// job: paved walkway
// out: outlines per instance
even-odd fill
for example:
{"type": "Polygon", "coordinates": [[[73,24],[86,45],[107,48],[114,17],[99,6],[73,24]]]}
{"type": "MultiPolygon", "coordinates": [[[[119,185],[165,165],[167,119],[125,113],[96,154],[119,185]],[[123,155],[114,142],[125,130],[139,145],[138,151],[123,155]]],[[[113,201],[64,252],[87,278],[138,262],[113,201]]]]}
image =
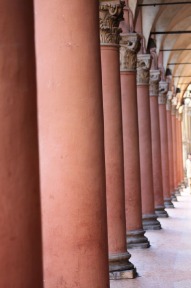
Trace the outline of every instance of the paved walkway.
{"type": "Polygon", "coordinates": [[[111,281],[111,288],[191,288],[191,195],[185,190],[180,197],[178,197],[179,202],[174,203],[176,209],[167,209],[170,217],[166,219],[159,219],[162,225],[163,229],[159,231],[148,231],[146,234],[150,241],[151,245],[150,249],[140,250],[140,249],[128,251],[132,254],[131,261],[136,267],[139,275],[140,276],[135,279],[111,281]]]}

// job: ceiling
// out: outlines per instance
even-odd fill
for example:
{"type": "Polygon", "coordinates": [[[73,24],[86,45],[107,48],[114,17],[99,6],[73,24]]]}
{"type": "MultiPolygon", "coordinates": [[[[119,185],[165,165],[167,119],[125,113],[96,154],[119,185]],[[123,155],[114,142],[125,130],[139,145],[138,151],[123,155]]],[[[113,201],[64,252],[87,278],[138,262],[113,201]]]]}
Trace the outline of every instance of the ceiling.
{"type": "Polygon", "coordinates": [[[181,94],[183,95],[188,86],[191,82],[191,1],[179,0],[145,0],[139,1],[129,0],[128,4],[136,16],[136,7],[142,10],[142,31],[147,45],[150,36],[155,39],[157,47],[157,52],[163,51],[163,65],[165,69],[170,68],[173,76],[175,86],[181,88],[181,94]]]}

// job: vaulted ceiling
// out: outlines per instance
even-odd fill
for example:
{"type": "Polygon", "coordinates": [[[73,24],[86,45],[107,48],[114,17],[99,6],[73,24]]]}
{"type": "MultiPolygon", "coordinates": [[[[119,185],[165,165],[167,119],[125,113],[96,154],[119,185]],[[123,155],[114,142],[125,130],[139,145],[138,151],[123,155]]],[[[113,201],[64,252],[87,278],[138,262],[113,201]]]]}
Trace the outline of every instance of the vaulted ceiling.
{"type": "Polygon", "coordinates": [[[154,38],[156,40],[157,52],[163,51],[163,65],[165,69],[169,68],[171,69],[175,85],[181,89],[181,94],[183,95],[188,86],[191,81],[191,1],[179,0],[147,0],[137,1],[129,0],[129,5],[135,14],[135,9],[137,4],[137,9],[142,9],[142,24],[143,34],[147,44],[150,37],[154,38]]]}

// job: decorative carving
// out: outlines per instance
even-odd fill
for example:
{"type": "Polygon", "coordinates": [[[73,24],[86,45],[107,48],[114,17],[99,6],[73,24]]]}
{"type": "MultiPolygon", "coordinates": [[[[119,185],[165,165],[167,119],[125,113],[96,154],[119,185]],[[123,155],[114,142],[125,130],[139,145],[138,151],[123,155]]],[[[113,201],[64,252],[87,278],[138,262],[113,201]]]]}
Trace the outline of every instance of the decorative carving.
{"type": "Polygon", "coordinates": [[[172,101],[171,103],[172,97],[172,91],[168,91],[167,95],[166,108],[167,111],[171,111],[171,109],[172,101]]]}
{"type": "Polygon", "coordinates": [[[120,33],[123,31],[119,28],[120,21],[124,20],[123,19],[123,8],[125,4],[125,2],[121,0],[112,2],[108,1],[106,2],[102,0],[101,2],[100,0],[99,11],[100,31],[100,42],[102,45],[107,44],[119,44],[120,37],[120,33]]]}
{"type": "Polygon", "coordinates": [[[173,105],[177,106],[178,102],[177,104],[177,100],[176,96],[173,96],[172,101],[172,105],[173,105]]]}
{"type": "Polygon", "coordinates": [[[172,102],[171,109],[171,114],[175,116],[176,114],[176,105],[172,105],[174,104],[172,102]]]}
{"type": "Polygon", "coordinates": [[[173,96],[173,95],[172,91],[168,91],[167,96],[168,99],[171,100],[173,96]]]}
{"type": "Polygon", "coordinates": [[[151,58],[150,54],[138,54],[137,57],[137,85],[149,85],[149,73],[151,62],[151,58]]]}
{"type": "Polygon", "coordinates": [[[167,98],[168,87],[168,83],[164,81],[160,81],[159,84],[159,93],[158,104],[161,104],[159,105],[164,104],[165,106],[167,98]]]}
{"type": "Polygon", "coordinates": [[[149,84],[150,84],[149,88],[149,92],[150,96],[158,96],[159,92],[159,87],[160,75],[160,71],[158,70],[150,70],[150,79],[149,84]]]}
{"type": "Polygon", "coordinates": [[[167,98],[166,105],[166,109],[167,111],[171,111],[171,100],[167,98]]]}
{"type": "Polygon", "coordinates": [[[180,120],[179,119],[179,114],[180,116],[178,109],[176,109],[176,119],[180,120]]]}
{"type": "Polygon", "coordinates": [[[141,45],[140,41],[141,39],[141,38],[138,34],[134,33],[124,33],[126,34],[121,34],[120,47],[120,70],[123,71],[136,71],[137,59],[137,54],[140,49],[141,45]]]}

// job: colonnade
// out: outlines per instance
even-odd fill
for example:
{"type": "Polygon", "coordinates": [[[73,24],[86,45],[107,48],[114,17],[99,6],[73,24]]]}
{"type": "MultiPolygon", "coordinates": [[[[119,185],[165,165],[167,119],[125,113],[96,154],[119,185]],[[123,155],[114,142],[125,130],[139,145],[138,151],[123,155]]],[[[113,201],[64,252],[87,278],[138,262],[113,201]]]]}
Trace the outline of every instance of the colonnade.
{"type": "Polygon", "coordinates": [[[128,17],[124,20],[121,31],[120,23],[123,19],[124,2],[119,0],[112,4],[108,1],[88,1],[39,1],[25,0],[2,0],[0,28],[6,27],[0,51],[1,107],[1,147],[0,151],[1,167],[0,174],[2,191],[1,195],[0,248],[0,270],[4,271],[0,278],[0,287],[30,288],[75,287],[109,287],[109,279],[136,278],[136,268],[130,261],[129,249],[150,247],[149,239],[145,235],[146,230],[161,229],[159,217],[169,217],[164,208],[174,208],[173,203],[184,180],[182,146],[182,117],[171,100],[166,98],[170,87],[166,80],[161,80],[159,69],[151,70],[151,55],[139,51],[141,47],[141,36],[135,32],[128,31],[128,17]]]}

